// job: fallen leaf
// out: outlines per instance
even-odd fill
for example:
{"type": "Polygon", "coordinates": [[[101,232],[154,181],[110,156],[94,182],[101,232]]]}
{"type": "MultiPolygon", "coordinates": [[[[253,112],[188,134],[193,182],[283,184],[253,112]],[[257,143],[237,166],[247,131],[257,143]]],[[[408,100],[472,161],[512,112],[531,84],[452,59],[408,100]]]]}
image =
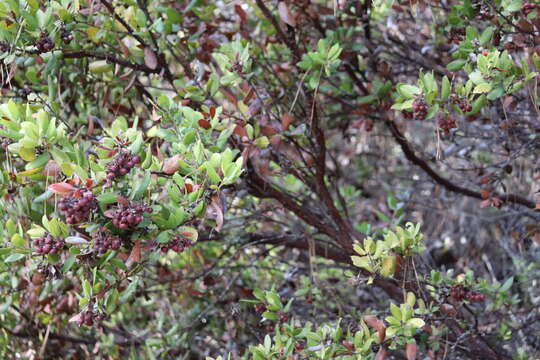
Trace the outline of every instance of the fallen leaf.
{"type": "Polygon", "coordinates": [[[145,46],[144,51],[144,59],[146,66],[153,70],[157,68],[158,63],[157,58],[154,52],[151,48],[145,46]]]}
{"type": "Polygon", "coordinates": [[[278,4],[278,10],[281,20],[292,27],[296,27],[296,22],[294,18],[292,17],[287,5],[284,1],[280,1],[278,4]]]}
{"type": "Polygon", "coordinates": [[[282,131],[286,131],[289,128],[290,124],[294,122],[294,117],[289,113],[284,113],[281,119],[282,125],[282,131]]]}
{"type": "Polygon", "coordinates": [[[407,360],[416,360],[417,350],[417,344],[415,343],[411,343],[413,344],[407,344],[406,347],[406,352],[407,360]]]}

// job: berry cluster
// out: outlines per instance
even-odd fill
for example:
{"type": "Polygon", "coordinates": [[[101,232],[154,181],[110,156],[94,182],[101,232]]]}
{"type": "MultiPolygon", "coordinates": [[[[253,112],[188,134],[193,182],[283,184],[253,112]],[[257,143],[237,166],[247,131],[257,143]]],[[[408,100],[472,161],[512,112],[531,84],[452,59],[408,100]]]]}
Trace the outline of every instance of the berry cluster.
{"type": "Polygon", "coordinates": [[[108,211],[108,215],[112,220],[113,225],[121,229],[127,229],[136,227],[143,219],[143,212],[151,213],[152,209],[148,206],[146,204],[130,202],[124,199],[118,202],[118,206],[115,208],[108,211]]]}
{"type": "Polygon", "coordinates": [[[35,43],[38,53],[45,53],[51,51],[55,46],[54,42],[51,40],[47,33],[43,32],[42,31],[40,40],[39,40],[35,43]]]}
{"type": "Polygon", "coordinates": [[[111,162],[106,165],[107,173],[106,178],[110,181],[117,177],[125,175],[134,167],[140,163],[140,157],[131,153],[130,151],[126,150],[122,150],[111,162]]]}
{"type": "Polygon", "coordinates": [[[457,124],[454,118],[450,117],[445,117],[440,119],[439,120],[439,128],[446,134],[448,134],[449,133],[451,129],[457,128],[457,124]]]}
{"type": "Polygon", "coordinates": [[[84,325],[91,327],[96,323],[100,323],[101,322],[105,319],[105,315],[103,313],[99,313],[89,309],[79,314],[81,315],[80,316],[78,320],[78,324],[80,328],[83,324],[84,325]]]}
{"type": "Polygon", "coordinates": [[[35,239],[33,243],[35,246],[35,251],[40,254],[44,255],[51,254],[56,254],[60,252],[63,248],[65,243],[63,238],[56,238],[51,235],[47,233],[45,236],[35,239]]]}
{"type": "Polygon", "coordinates": [[[482,20],[490,20],[494,18],[495,16],[491,11],[488,5],[483,4],[483,5],[480,6],[479,11],[477,17],[477,19],[482,20]]]}
{"type": "Polygon", "coordinates": [[[470,291],[466,296],[467,300],[468,300],[471,302],[481,302],[485,300],[485,295],[479,292],[475,291],[470,291]]]}
{"type": "Polygon", "coordinates": [[[448,43],[450,43],[459,44],[463,39],[465,35],[465,30],[462,28],[454,28],[456,29],[451,29],[449,38],[448,39],[448,43]]]}
{"type": "Polygon", "coordinates": [[[281,313],[279,317],[279,322],[282,323],[283,323],[287,322],[290,318],[290,314],[288,313],[281,313]]]}
{"type": "Polygon", "coordinates": [[[423,98],[416,98],[413,103],[412,105],[413,115],[414,119],[419,120],[424,120],[427,114],[428,107],[427,104],[423,98]]]}
{"type": "Polygon", "coordinates": [[[256,313],[262,313],[266,311],[267,310],[265,305],[263,304],[255,304],[254,309],[256,313]]]}
{"type": "Polygon", "coordinates": [[[455,284],[452,288],[450,295],[455,302],[460,302],[466,299],[471,302],[481,302],[485,300],[485,295],[479,292],[466,289],[460,284],[455,284]]]}
{"type": "Polygon", "coordinates": [[[523,3],[522,8],[522,12],[526,15],[527,15],[532,12],[536,8],[536,4],[527,1],[523,3]]]}
{"type": "Polygon", "coordinates": [[[96,209],[97,203],[93,193],[88,188],[81,188],[69,195],[61,198],[58,203],[58,208],[62,214],[66,217],[66,222],[69,224],[75,224],[87,220],[89,215],[92,210],[96,209]]]}
{"type": "Polygon", "coordinates": [[[72,33],[68,30],[66,28],[62,28],[61,33],[61,37],[62,41],[66,44],[69,44],[73,39],[74,38],[72,33]]]}
{"type": "Polygon", "coordinates": [[[170,241],[164,244],[161,244],[161,250],[164,254],[165,253],[169,250],[173,250],[175,252],[180,253],[184,251],[188,247],[192,246],[192,242],[188,239],[179,235],[175,235],[170,241]]]}
{"type": "Polygon", "coordinates": [[[472,111],[472,107],[470,103],[466,100],[461,100],[458,105],[462,112],[464,112],[464,113],[472,111]]]}
{"type": "Polygon", "coordinates": [[[118,250],[122,244],[121,239],[117,236],[111,234],[103,230],[100,230],[94,235],[93,240],[93,245],[97,253],[101,255],[105,253],[109,250],[118,250]]]}

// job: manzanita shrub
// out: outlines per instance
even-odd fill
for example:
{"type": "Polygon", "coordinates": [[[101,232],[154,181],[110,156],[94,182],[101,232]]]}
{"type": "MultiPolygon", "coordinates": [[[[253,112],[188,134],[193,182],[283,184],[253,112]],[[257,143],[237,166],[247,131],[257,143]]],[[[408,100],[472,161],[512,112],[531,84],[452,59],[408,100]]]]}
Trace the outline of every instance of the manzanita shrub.
{"type": "Polygon", "coordinates": [[[243,0],[227,1],[192,0],[3,0],[0,6],[0,359],[408,359],[537,359],[540,355],[540,214],[540,112],[538,82],[540,78],[540,2],[519,0],[243,0]]]}

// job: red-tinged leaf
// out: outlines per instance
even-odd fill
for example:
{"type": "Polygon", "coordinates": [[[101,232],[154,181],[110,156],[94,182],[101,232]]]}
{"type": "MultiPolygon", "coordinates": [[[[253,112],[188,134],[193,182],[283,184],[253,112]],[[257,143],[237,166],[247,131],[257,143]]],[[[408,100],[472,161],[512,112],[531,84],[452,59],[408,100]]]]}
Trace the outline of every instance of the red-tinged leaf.
{"type": "Polygon", "coordinates": [[[213,118],[215,117],[216,113],[216,107],[214,106],[210,106],[209,110],[210,112],[210,117],[213,118]]]}
{"type": "Polygon", "coordinates": [[[480,203],[480,207],[483,208],[489,207],[491,203],[492,202],[488,199],[486,200],[485,200],[480,203]]]}
{"type": "Polygon", "coordinates": [[[261,127],[261,131],[263,135],[270,136],[272,136],[276,134],[277,132],[273,127],[266,125],[262,125],[261,127]]]}
{"type": "Polygon", "coordinates": [[[52,191],[57,194],[63,195],[72,193],[75,189],[75,187],[68,183],[64,182],[60,183],[57,183],[49,185],[48,189],[52,191]]]}
{"type": "Polygon", "coordinates": [[[231,91],[225,88],[221,88],[220,91],[236,108],[238,101],[234,95],[231,91]]]}
{"type": "Polygon", "coordinates": [[[406,347],[406,352],[407,360],[416,360],[417,350],[417,344],[415,343],[411,343],[413,344],[407,344],[406,347]]]}
{"type": "Polygon", "coordinates": [[[290,124],[294,122],[294,117],[289,113],[284,113],[281,119],[282,125],[282,131],[286,131],[289,128],[290,124]]]}
{"type": "Polygon", "coordinates": [[[482,190],[481,191],[481,196],[483,200],[485,200],[489,198],[490,196],[491,191],[488,189],[484,189],[482,190]]]}
{"type": "Polygon", "coordinates": [[[107,210],[104,212],[104,216],[106,216],[108,218],[114,218],[115,214],[115,211],[110,209],[111,210],[107,210]]]}
{"type": "Polygon", "coordinates": [[[212,195],[209,210],[212,210],[214,214],[216,222],[216,226],[215,230],[219,233],[223,225],[224,219],[223,213],[224,213],[223,203],[221,200],[220,193],[216,193],[212,195]]]}
{"type": "Polygon", "coordinates": [[[81,317],[82,317],[80,313],[78,314],[77,314],[70,318],[68,322],[79,322],[81,321],[81,317]]]}
{"type": "Polygon", "coordinates": [[[498,208],[500,208],[502,206],[503,202],[502,200],[496,197],[493,197],[489,200],[491,200],[492,205],[498,208]]]}
{"type": "Polygon", "coordinates": [[[181,232],[181,235],[185,237],[191,237],[193,234],[194,233],[188,232],[181,232]]]}
{"type": "Polygon", "coordinates": [[[153,70],[157,68],[158,63],[157,58],[154,52],[151,48],[145,46],[144,51],[144,61],[147,67],[153,70]]]}
{"type": "Polygon", "coordinates": [[[134,263],[140,262],[141,258],[141,241],[137,240],[134,245],[132,249],[128,259],[126,263],[126,265],[130,265],[134,263]]]}
{"type": "Polygon", "coordinates": [[[156,142],[156,155],[161,162],[165,161],[164,160],[164,156],[160,149],[160,148],[156,142]]]}
{"type": "Polygon", "coordinates": [[[251,101],[255,96],[255,92],[253,88],[251,86],[248,90],[248,91],[243,100],[244,104],[249,104],[251,101]]]}
{"type": "Polygon", "coordinates": [[[353,344],[350,342],[346,340],[343,340],[342,343],[343,346],[350,351],[353,351],[354,349],[354,344],[353,344]]]}
{"type": "Polygon", "coordinates": [[[204,119],[200,119],[198,122],[199,126],[203,127],[202,128],[207,130],[211,128],[211,126],[210,122],[204,119]]]}
{"type": "Polygon", "coordinates": [[[385,360],[387,356],[387,351],[385,347],[381,347],[375,357],[374,360],[385,360]]]}
{"type": "Polygon", "coordinates": [[[236,125],[235,130],[234,128],[234,133],[241,137],[246,137],[248,136],[247,132],[244,127],[240,125],[236,125]]]}
{"type": "Polygon", "coordinates": [[[296,27],[296,22],[295,20],[292,16],[289,10],[287,5],[284,1],[280,1],[278,4],[278,10],[281,20],[292,27],[296,27]]]}
{"type": "Polygon", "coordinates": [[[117,197],[117,203],[123,206],[126,206],[126,208],[129,204],[128,200],[123,197],[117,197]]]}
{"type": "Polygon", "coordinates": [[[188,183],[186,183],[185,186],[186,193],[190,193],[193,192],[193,185],[188,183]]]}
{"type": "Polygon", "coordinates": [[[383,321],[374,316],[366,316],[363,318],[367,325],[371,327],[377,331],[378,332],[379,342],[382,342],[381,343],[385,340],[386,334],[386,328],[383,321]]]}
{"type": "Polygon", "coordinates": [[[205,293],[197,290],[191,289],[187,289],[186,292],[187,294],[197,296],[203,296],[207,294],[205,293]]]}
{"type": "Polygon", "coordinates": [[[89,179],[86,179],[85,181],[85,185],[87,188],[91,188],[93,185],[93,180],[89,179]]]}
{"type": "Polygon", "coordinates": [[[162,171],[164,173],[169,175],[173,174],[180,169],[180,161],[183,157],[179,154],[178,154],[166,160],[163,166],[162,171]]]}
{"type": "Polygon", "coordinates": [[[152,113],[151,117],[153,121],[158,121],[163,117],[157,113],[155,107],[152,112],[152,113]]]}

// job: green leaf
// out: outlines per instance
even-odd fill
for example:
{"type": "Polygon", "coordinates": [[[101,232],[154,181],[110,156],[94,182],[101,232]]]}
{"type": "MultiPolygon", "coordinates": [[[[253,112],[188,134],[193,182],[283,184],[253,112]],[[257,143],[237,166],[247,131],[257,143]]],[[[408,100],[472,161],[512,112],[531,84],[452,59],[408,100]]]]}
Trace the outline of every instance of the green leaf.
{"type": "Polygon", "coordinates": [[[407,325],[416,328],[421,328],[425,326],[425,322],[420,318],[413,318],[407,321],[407,325]]]}
{"type": "Polygon", "coordinates": [[[25,254],[18,253],[14,253],[7,257],[4,261],[5,263],[9,263],[14,262],[20,260],[25,257],[25,254]]]}
{"type": "Polygon", "coordinates": [[[92,291],[90,282],[86,279],[84,279],[82,284],[83,288],[83,293],[85,298],[90,298],[92,294],[92,291]]]}
{"type": "Polygon", "coordinates": [[[451,85],[449,80],[447,76],[444,76],[442,80],[441,91],[441,97],[442,99],[446,99],[449,97],[451,89],[451,85]]]}
{"type": "Polygon", "coordinates": [[[473,93],[478,94],[482,93],[486,93],[490,91],[492,87],[490,83],[481,83],[477,85],[476,86],[473,91],[473,93]]]}
{"type": "Polygon", "coordinates": [[[446,67],[449,71],[456,71],[462,68],[467,62],[466,60],[462,59],[458,59],[449,63],[446,67]]]}
{"type": "Polygon", "coordinates": [[[393,303],[391,303],[390,306],[390,310],[394,318],[401,320],[403,317],[402,313],[398,306],[397,306],[393,303]]]}
{"type": "Polygon", "coordinates": [[[278,319],[278,315],[276,312],[268,311],[267,311],[262,314],[263,319],[264,318],[272,321],[276,321],[278,319]]]}
{"type": "Polygon", "coordinates": [[[499,288],[499,291],[504,292],[509,290],[513,284],[514,278],[515,277],[511,277],[505,281],[503,285],[499,288]]]}
{"type": "Polygon", "coordinates": [[[400,94],[409,99],[414,97],[417,95],[421,94],[422,91],[419,87],[407,84],[400,84],[397,89],[400,94]]]}
{"type": "Polygon", "coordinates": [[[479,39],[479,43],[480,45],[484,45],[488,43],[491,39],[494,32],[494,28],[490,26],[491,27],[487,27],[482,33],[479,39]]]}

